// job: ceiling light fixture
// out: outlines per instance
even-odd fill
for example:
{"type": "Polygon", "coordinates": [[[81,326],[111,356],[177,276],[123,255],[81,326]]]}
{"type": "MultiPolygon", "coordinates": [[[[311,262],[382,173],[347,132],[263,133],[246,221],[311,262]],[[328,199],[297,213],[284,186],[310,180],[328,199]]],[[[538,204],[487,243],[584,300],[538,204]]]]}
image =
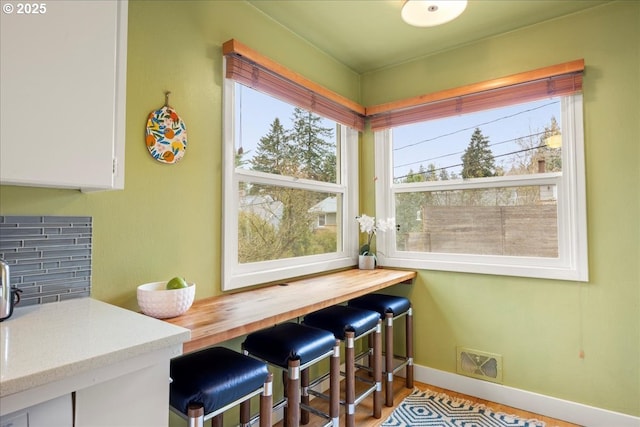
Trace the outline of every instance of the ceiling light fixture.
{"type": "Polygon", "coordinates": [[[402,7],[401,14],[403,20],[410,25],[420,27],[430,27],[440,25],[448,22],[458,17],[465,9],[467,5],[467,0],[406,0],[402,7]]]}

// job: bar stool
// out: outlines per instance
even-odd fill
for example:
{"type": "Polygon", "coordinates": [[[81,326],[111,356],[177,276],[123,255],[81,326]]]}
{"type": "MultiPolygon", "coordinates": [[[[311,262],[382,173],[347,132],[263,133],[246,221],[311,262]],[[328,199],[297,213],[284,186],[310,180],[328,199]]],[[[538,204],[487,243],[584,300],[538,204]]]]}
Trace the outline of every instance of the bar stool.
{"type": "Polygon", "coordinates": [[[411,303],[409,299],[403,297],[381,294],[368,294],[348,301],[348,306],[353,307],[371,310],[378,312],[381,319],[385,319],[385,368],[384,370],[386,378],[385,391],[385,405],[389,407],[393,407],[393,375],[405,366],[406,372],[405,384],[407,388],[413,388],[414,375],[413,362],[413,320],[411,303]],[[400,356],[394,353],[394,349],[393,328],[394,320],[405,315],[405,321],[406,337],[405,356],[400,356]],[[399,365],[394,367],[395,361],[401,361],[399,365]]]}
{"type": "Polygon", "coordinates": [[[284,414],[283,425],[290,427],[297,427],[301,424],[308,423],[310,412],[327,419],[325,426],[339,426],[340,360],[339,343],[330,332],[296,323],[285,323],[249,334],[242,345],[244,353],[259,359],[283,371],[284,395],[284,414]],[[308,368],[322,360],[330,357],[330,404],[329,414],[324,413],[308,405],[308,395],[303,401],[301,397],[301,385],[306,395],[309,379],[308,368]]]}
{"type": "MultiPolygon", "coordinates": [[[[381,326],[381,320],[377,312],[340,305],[337,305],[306,315],[302,324],[325,329],[332,332],[337,340],[345,341],[345,388],[346,426],[350,427],[355,425],[355,406],[361,402],[364,398],[373,393],[373,415],[376,419],[381,417],[381,355],[382,351],[381,326]],[[373,344],[369,347],[373,354],[373,372],[374,380],[371,386],[356,396],[355,389],[356,378],[355,373],[356,364],[355,347],[355,340],[368,336],[372,336],[373,333],[373,344]]],[[[371,353],[367,352],[363,356],[371,353]]]]}
{"type": "Polygon", "coordinates": [[[187,421],[189,427],[202,427],[205,420],[212,419],[212,426],[223,426],[223,413],[232,407],[240,404],[240,426],[249,426],[251,417],[250,398],[261,393],[259,418],[260,427],[270,427],[272,407],[272,376],[265,363],[223,347],[212,347],[174,358],[170,363],[170,409],[187,421]]]}

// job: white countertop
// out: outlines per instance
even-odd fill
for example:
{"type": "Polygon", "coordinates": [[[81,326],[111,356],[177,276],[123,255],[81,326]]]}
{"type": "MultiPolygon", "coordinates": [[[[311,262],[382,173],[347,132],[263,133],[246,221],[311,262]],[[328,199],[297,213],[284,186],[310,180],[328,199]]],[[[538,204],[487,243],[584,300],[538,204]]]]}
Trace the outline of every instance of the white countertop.
{"type": "Polygon", "coordinates": [[[0,397],[2,397],[65,378],[69,376],[115,363],[153,351],[182,343],[190,339],[190,330],[90,298],[80,298],[62,302],[15,308],[12,317],[0,323],[0,397]]]}

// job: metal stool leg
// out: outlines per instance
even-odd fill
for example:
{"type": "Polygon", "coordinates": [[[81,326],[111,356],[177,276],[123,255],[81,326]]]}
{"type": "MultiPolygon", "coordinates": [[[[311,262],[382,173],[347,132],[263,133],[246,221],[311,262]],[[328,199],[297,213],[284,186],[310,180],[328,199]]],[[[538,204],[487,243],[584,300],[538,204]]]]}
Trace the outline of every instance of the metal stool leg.
{"type": "Polygon", "coordinates": [[[283,396],[285,403],[283,407],[283,420],[282,418],[283,427],[289,427],[288,422],[288,415],[289,411],[288,406],[288,392],[289,388],[288,371],[282,371],[283,396]]]}
{"type": "Polygon", "coordinates": [[[188,419],[188,427],[204,427],[204,407],[200,404],[189,404],[187,413],[188,419]]]}
{"type": "Polygon", "coordinates": [[[355,350],[354,346],[355,334],[352,330],[345,333],[345,377],[346,375],[345,384],[346,388],[345,395],[346,419],[346,427],[355,427],[355,350]]]}
{"type": "Polygon", "coordinates": [[[291,427],[298,427],[300,424],[300,360],[289,360],[288,364],[287,395],[287,413],[286,417],[287,425],[291,427]]]}
{"type": "Polygon", "coordinates": [[[269,373],[267,378],[264,384],[264,388],[263,392],[260,397],[260,418],[259,423],[260,427],[272,427],[272,419],[273,393],[273,374],[269,373]]]}
{"type": "MultiPolygon", "coordinates": [[[[309,369],[305,369],[301,371],[301,403],[304,405],[309,405],[310,401],[309,392],[309,369]]],[[[301,419],[300,421],[303,426],[309,423],[309,411],[303,408],[301,411],[301,419]]]]}
{"type": "Polygon", "coordinates": [[[381,331],[382,327],[380,320],[374,333],[372,346],[373,350],[373,364],[371,365],[373,369],[373,375],[376,386],[373,396],[374,418],[381,418],[382,396],[382,342],[382,335],[381,331]]]}
{"type": "Polygon", "coordinates": [[[340,397],[340,383],[341,379],[340,366],[340,340],[335,341],[334,351],[330,359],[330,405],[329,414],[332,420],[332,427],[339,427],[340,397]]]}
{"type": "Polygon", "coordinates": [[[409,309],[405,317],[406,327],[406,355],[408,362],[406,368],[406,388],[412,389],[414,386],[414,368],[413,357],[414,353],[413,344],[413,321],[412,308],[409,309]]]}
{"type": "MultiPolygon", "coordinates": [[[[368,364],[367,365],[368,367],[372,368],[374,365],[373,366],[374,360],[373,362],[374,357],[372,353],[370,351],[367,357],[367,359],[368,364]]],[[[367,337],[368,344],[367,344],[369,349],[372,349],[374,345],[374,337],[371,333],[367,337]]],[[[373,370],[370,374],[370,376],[373,376],[373,370]]]]}
{"type": "MultiPolygon", "coordinates": [[[[240,426],[243,427],[247,427],[250,425],[251,413],[251,409],[250,400],[246,400],[241,402],[239,406],[239,410],[240,426]]],[[[219,427],[223,427],[222,423],[219,427]]]]}
{"type": "Polygon", "coordinates": [[[385,405],[388,407],[393,407],[393,380],[394,358],[393,328],[393,314],[388,311],[385,315],[385,370],[384,368],[385,376],[385,405]]]}

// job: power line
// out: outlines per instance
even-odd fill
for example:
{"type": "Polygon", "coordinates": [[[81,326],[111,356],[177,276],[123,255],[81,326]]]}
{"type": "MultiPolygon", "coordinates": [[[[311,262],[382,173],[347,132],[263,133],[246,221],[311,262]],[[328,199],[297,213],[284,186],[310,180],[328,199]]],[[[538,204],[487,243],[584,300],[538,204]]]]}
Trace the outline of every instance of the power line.
{"type": "MultiPolygon", "coordinates": [[[[420,164],[434,160],[464,154],[464,151],[459,151],[457,152],[451,153],[425,159],[417,161],[394,166],[394,169],[413,165],[420,164]]],[[[527,135],[505,140],[495,143],[487,145],[491,147],[511,142],[517,141],[521,139],[529,138],[539,136],[545,134],[545,130],[541,132],[539,132],[527,135]]],[[[501,157],[501,155],[493,157],[501,157]]]]}
{"type": "MultiPolygon", "coordinates": [[[[429,173],[436,172],[457,167],[464,166],[464,163],[460,163],[452,165],[431,169],[423,172],[419,172],[411,174],[407,174],[403,176],[394,177],[394,180],[406,178],[413,175],[425,175],[429,173]]],[[[494,156],[494,159],[520,153],[538,149],[541,147],[531,147],[529,148],[523,149],[510,152],[494,156]]]]}
{"type": "Polygon", "coordinates": [[[430,138],[415,142],[401,147],[397,147],[393,148],[393,151],[397,151],[401,150],[428,142],[432,141],[459,133],[477,128],[486,125],[517,116],[526,113],[550,106],[558,103],[561,101],[554,101],[549,103],[536,107],[520,111],[513,114],[500,117],[489,121],[464,128],[448,133],[440,135],[430,138]]]}

